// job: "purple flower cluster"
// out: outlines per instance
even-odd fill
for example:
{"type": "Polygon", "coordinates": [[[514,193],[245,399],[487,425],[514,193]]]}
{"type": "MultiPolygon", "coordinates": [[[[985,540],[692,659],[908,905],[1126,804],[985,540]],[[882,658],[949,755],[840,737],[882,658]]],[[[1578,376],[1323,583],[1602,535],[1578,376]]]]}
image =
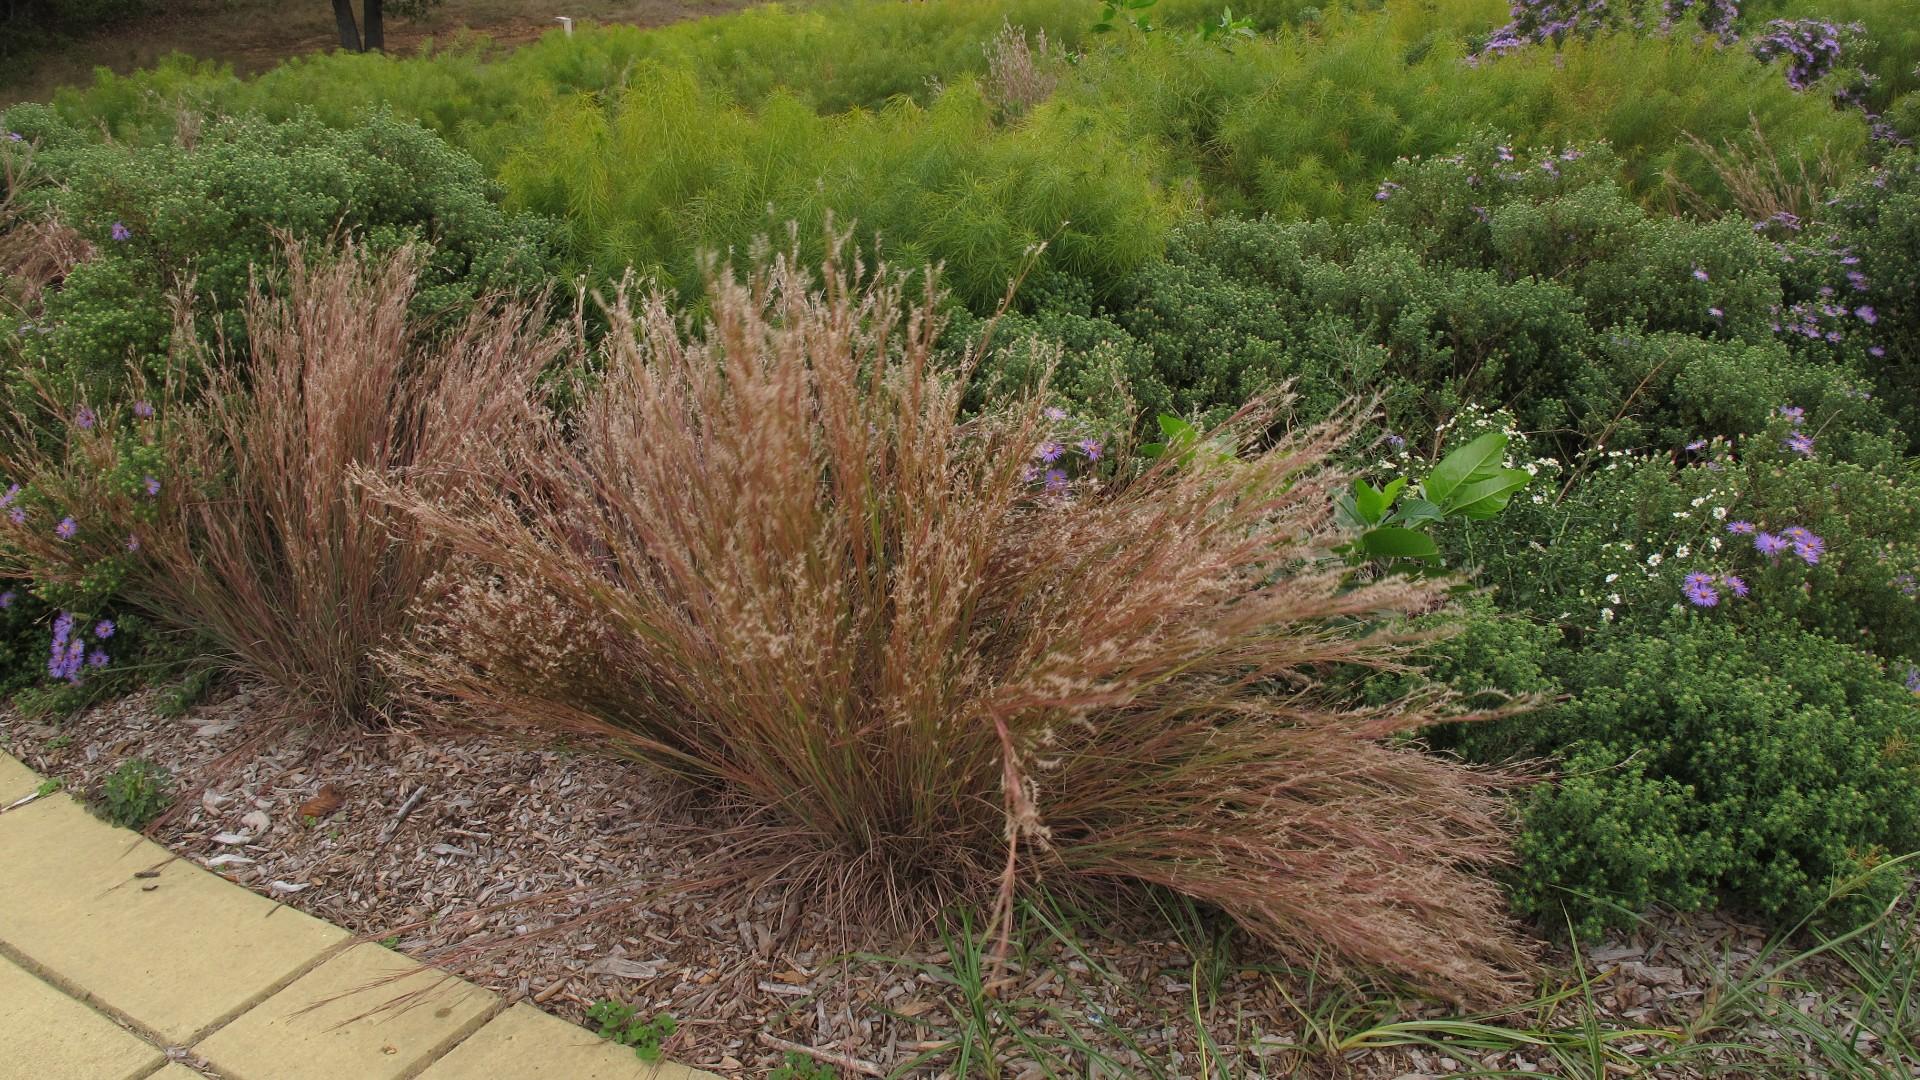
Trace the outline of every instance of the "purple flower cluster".
{"type": "MultiPolygon", "coordinates": [[[[1808,565],[1817,565],[1825,551],[1824,539],[1801,526],[1789,526],[1779,534],[1763,531],[1755,533],[1754,548],[1762,555],[1771,560],[1776,558],[1790,549],[1808,565]]],[[[1751,526],[1744,522],[1736,522],[1729,526],[1729,531],[1740,532],[1751,531],[1751,526]],[[1736,530],[1733,525],[1746,525],[1747,530],[1736,530]]]]}
{"type": "Polygon", "coordinates": [[[1797,90],[1806,90],[1840,66],[1846,36],[1865,32],[1859,23],[1840,25],[1821,19],[1774,19],[1767,23],[1765,32],[1752,40],[1750,50],[1754,57],[1764,63],[1786,57],[1785,77],[1790,86],[1797,90]]]}
{"type": "Polygon", "coordinates": [[[124,242],[130,240],[133,235],[130,229],[121,222],[116,220],[112,224],[110,230],[111,239],[117,242],[124,242]]]}
{"type": "MultiPolygon", "coordinates": [[[[1035,448],[1033,455],[1038,464],[1027,466],[1022,477],[1028,483],[1040,483],[1048,494],[1064,494],[1071,487],[1071,477],[1067,467],[1073,460],[1069,455],[1069,446],[1059,437],[1048,437],[1035,448]]],[[[1088,465],[1101,459],[1103,452],[1103,444],[1091,437],[1082,437],[1071,446],[1088,465]]],[[[1057,424],[1069,423],[1071,418],[1065,408],[1049,407],[1041,411],[1044,418],[1057,424]]],[[[150,476],[145,478],[148,495],[158,495],[161,482],[150,476]]],[[[137,549],[137,539],[129,537],[130,550],[137,549]]]]}
{"type": "MultiPolygon", "coordinates": [[[[77,685],[81,680],[81,666],[104,667],[109,661],[109,655],[101,649],[88,650],[85,634],[75,632],[75,621],[72,611],[62,611],[56,617],[53,624],[50,653],[47,669],[50,677],[77,685]]],[[[115,629],[110,621],[101,621],[94,629],[94,636],[103,640],[111,636],[115,629]]]]}
{"type": "MultiPolygon", "coordinates": [[[[1467,58],[1470,65],[1487,56],[1496,56],[1536,44],[1557,43],[1572,35],[1591,35],[1604,29],[1647,29],[1647,0],[1512,0],[1509,23],[1497,29],[1472,57],[1467,58]]],[[[1740,13],[1735,0],[1662,0],[1658,29],[1667,33],[1692,18],[1704,31],[1731,45],[1739,36],[1733,27],[1740,13]]]]}
{"type": "Polygon", "coordinates": [[[1688,573],[1683,582],[1682,591],[1688,602],[1700,607],[1713,607],[1719,604],[1723,588],[1735,598],[1745,598],[1750,590],[1742,578],[1731,574],[1714,574],[1703,572],[1688,573]]]}

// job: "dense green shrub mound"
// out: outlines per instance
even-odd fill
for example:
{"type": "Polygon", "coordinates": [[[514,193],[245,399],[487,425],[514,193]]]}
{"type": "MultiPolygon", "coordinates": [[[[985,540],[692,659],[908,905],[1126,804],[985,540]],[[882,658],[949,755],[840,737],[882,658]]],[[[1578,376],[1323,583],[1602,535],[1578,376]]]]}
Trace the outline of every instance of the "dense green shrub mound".
{"type": "Polygon", "coordinates": [[[42,108],[22,107],[4,113],[4,124],[33,144],[32,168],[53,182],[27,194],[92,244],[93,256],[76,265],[17,336],[30,369],[44,366],[59,392],[103,394],[136,359],[158,377],[173,323],[173,296],[191,294],[203,334],[245,340],[241,303],[257,272],[272,276],[284,238],[313,241],[350,237],[382,250],[415,241],[430,245],[416,305],[424,313],[457,312],[492,290],[541,288],[549,268],[551,239],[536,219],[503,213],[488,180],[473,161],[417,125],[380,113],[346,128],[330,128],[309,115],[277,123],[248,118],[212,121],[176,141],[148,146],[92,142],[42,108]]]}
{"type": "MultiPolygon", "coordinates": [[[[1615,159],[1603,150],[1527,150],[1486,138],[1461,155],[1404,166],[1376,192],[1381,212],[1369,222],[1340,226],[1227,217],[1182,225],[1171,236],[1166,257],[1123,279],[1106,305],[1072,282],[1042,281],[1032,293],[1034,311],[1001,328],[1002,341],[1031,336],[1067,344],[1058,386],[1103,416],[1124,413],[1133,402],[1146,411],[1219,414],[1257,390],[1292,379],[1305,413],[1318,416],[1354,394],[1384,393],[1388,428],[1422,438],[1472,403],[1509,410],[1548,447],[1570,455],[1599,440],[1610,446],[1671,445],[1760,425],[1778,404],[1828,384],[1837,368],[1796,364],[1770,326],[1783,295],[1773,248],[1737,219],[1702,224],[1647,213],[1614,182],[1615,159]]],[[[1001,350],[990,377],[1020,381],[1033,377],[1036,353],[1018,346],[1001,350]]]]}
{"type": "Polygon", "coordinates": [[[1790,921],[1818,907],[1836,883],[1889,855],[1911,850],[1920,835],[1920,714],[1910,693],[1869,657],[1831,640],[1776,621],[1737,626],[1703,615],[1674,617],[1657,634],[1623,635],[1601,648],[1568,657],[1564,674],[1572,701],[1546,711],[1528,725],[1527,750],[1563,754],[1566,779],[1533,795],[1521,851],[1529,874],[1516,893],[1522,909],[1553,917],[1563,905],[1593,922],[1619,913],[1594,909],[1587,896],[1639,910],[1655,902],[1695,908],[1715,897],[1790,921]]]}

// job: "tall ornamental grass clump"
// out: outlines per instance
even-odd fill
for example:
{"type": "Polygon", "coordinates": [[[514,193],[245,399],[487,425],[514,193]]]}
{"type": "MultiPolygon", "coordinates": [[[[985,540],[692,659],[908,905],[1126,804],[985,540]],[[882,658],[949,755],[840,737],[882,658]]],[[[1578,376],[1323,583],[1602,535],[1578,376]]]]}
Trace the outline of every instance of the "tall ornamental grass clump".
{"type": "MultiPolygon", "coordinates": [[[[292,712],[323,722],[371,722],[388,713],[394,683],[373,656],[411,632],[421,615],[414,603],[444,562],[448,549],[362,486],[357,477],[404,477],[419,490],[443,496],[494,480],[475,469],[484,449],[525,419],[535,380],[558,347],[526,307],[481,305],[442,336],[424,340],[410,314],[422,262],[410,248],[377,258],[355,251],[316,265],[294,248],[280,299],[255,290],[248,300],[246,351],[203,357],[189,324],[178,329],[176,347],[209,372],[201,400],[117,407],[59,406],[70,418],[57,448],[35,439],[17,439],[6,470],[25,484],[8,497],[15,517],[0,524],[13,570],[43,590],[112,577],[120,602],[207,642],[216,661],[283,694],[292,712]]],[[[17,426],[45,431],[45,419],[26,416],[17,426]]]]}
{"type": "Polygon", "coordinates": [[[387,484],[388,497],[455,554],[455,567],[419,605],[437,617],[393,646],[392,672],[459,718],[596,736],[747,805],[776,826],[777,860],[804,888],[912,924],[941,904],[1008,894],[1020,883],[1153,883],[1216,906],[1292,957],[1390,969],[1450,997],[1490,998],[1510,987],[1525,958],[1505,929],[1502,897],[1481,869],[1504,858],[1498,778],[1387,739],[1449,714],[1428,686],[1376,708],[1359,708],[1323,680],[1331,672],[1398,668],[1413,643],[1399,616],[1441,606],[1445,584],[1394,578],[1355,583],[1326,550],[1338,540],[1331,507],[1347,479],[1325,463],[1351,426],[1335,422],[1256,447],[1276,409],[1252,406],[1231,433],[1249,439],[1239,459],[1174,454],[1134,476],[1089,438],[1076,447],[1071,471],[1038,398],[962,420],[962,380],[935,368],[933,298],[909,305],[897,276],[830,264],[817,287],[790,256],[749,277],[710,280],[711,320],[696,329],[676,320],[664,299],[612,305],[603,369],[574,413],[504,435],[484,491],[387,484]]]}

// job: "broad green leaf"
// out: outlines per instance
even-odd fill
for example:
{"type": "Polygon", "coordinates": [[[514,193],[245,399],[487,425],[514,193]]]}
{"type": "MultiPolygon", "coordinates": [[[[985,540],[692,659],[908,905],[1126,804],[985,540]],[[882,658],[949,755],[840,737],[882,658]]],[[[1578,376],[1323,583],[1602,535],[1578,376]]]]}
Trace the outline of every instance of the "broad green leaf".
{"type": "Polygon", "coordinates": [[[1362,478],[1356,478],[1353,483],[1352,504],[1356,515],[1366,524],[1375,525],[1379,523],[1387,504],[1386,495],[1380,490],[1375,488],[1362,478]]]}
{"type": "Polygon", "coordinates": [[[1522,470],[1503,469],[1488,478],[1467,483],[1456,490],[1448,508],[1450,514],[1478,520],[1494,517],[1508,504],[1512,496],[1527,485],[1531,477],[1522,470]]]}
{"type": "Polygon", "coordinates": [[[1508,442],[1508,437],[1503,433],[1489,432],[1456,449],[1436,464],[1422,485],[1423,495],[1427,500],[1444,507],[1449,505],[1451,497],[1456,490],[1469,481],[1483,478],[1499,467],[1499,462],[1508,442]]]}
{"type": "Polygon", "coordinates": [[[1439,554],[1437,546],[1431,538],[1416,530],[1390,526],[1370,530],[1359,537],[1359,546],[1364,553],[1374,557],[1424,559],[1436,558],[1439,554]]]}
{"type": "Polygon", "coordinates": [[[1424,499],[1410,498],[1402,502],[1397,512],[1387,519],[1388,521],[1411,526],[1424,524],[1443,520],[1446,515],[1440,507],[1424,499]]]}

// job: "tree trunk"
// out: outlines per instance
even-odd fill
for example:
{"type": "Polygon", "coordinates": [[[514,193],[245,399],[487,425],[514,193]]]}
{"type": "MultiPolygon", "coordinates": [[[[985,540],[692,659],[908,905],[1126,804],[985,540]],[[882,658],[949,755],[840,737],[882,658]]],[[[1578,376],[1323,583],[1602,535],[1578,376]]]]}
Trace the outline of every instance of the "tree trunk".
{"type": "Polygon", "coordinates": [[[384,51],[383,0],[363,0],[364,47],[367,51],[384,51]]]}
{"type": "Polygon", "coordinates": [[[332,0],[341,47],[351,51],[361,51],[361,41],[352,10],[352,0],[332,0]]]}

